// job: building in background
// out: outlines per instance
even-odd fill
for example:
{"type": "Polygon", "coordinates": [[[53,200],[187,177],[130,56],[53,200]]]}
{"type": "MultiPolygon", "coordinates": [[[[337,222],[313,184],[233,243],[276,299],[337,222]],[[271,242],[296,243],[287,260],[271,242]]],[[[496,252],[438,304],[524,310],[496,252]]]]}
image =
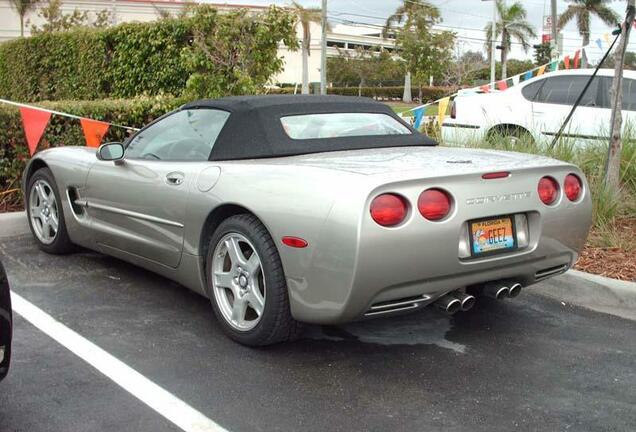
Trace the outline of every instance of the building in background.
{"type": "MultiPolygon", "coordinates": [[[[187,3],[182,1],[157,0],[63,0],[62,11],[69,14],[75,9],[95,13],[105,9],[111,12],[114,24],[126,22],[147,22],[157,20],[162,12],[177,15],[187,3]]],[[[337,56],[340,50],[354,50],[360,48],[371,50],[394,50],[394,40],[382,38],[377,28],[360,25],[351,25],[339,24],[327,33],[327,56],[337,56]]],[[[285,63],[284,70],[273,79],[274,83],[294,84],[302,82],[302,56],[300,50],[292,51],[281,45],[279,52],[285,63]]],[[[19,16],[8,0],[0,0],[0,42],[20,37],[19,16]]],[[[319,23],[311,23],[311,39],[309,62],[309,82],[320,82],[320,63],[321,31],[319,23]]],[[[236,5],[224,3],[205,3],[224,11],[228,11],[242,8],[258,12],[267,8],[266,6],[246,5],[236,5]]],[[[34,10],[26,18],[30,23],[25,25],[25,36],[30,35],[30,24],[39,25],[43,22],[34,10]]],[[[302,29],[298,26],[298,38],[302,39],[302,29]]]]}

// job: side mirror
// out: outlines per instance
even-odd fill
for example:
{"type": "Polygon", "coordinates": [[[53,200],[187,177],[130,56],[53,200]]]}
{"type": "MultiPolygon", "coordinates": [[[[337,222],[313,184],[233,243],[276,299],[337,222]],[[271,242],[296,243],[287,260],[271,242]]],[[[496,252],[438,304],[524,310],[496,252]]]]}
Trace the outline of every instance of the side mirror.
{"type": "Polygon", "coordinates": [[[101,145],[98,149],[96,155],[99,160],[108,161],[118,161],[123,159],[125,151],[123,144],[118,142],[109,142],[101,145]]]}

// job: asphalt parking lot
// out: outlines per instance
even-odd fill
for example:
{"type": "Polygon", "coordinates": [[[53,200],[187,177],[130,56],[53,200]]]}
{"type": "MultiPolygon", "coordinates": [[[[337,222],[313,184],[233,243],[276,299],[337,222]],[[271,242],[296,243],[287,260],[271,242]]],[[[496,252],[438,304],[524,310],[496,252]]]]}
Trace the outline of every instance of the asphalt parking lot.
{"type": "MultiPolygon", "coordinates": [[[[629,431],[636,425],[636,322],[587,310],[541,296],[530,288],[513,300],[501,302],[480,298],[475,309],[449,318],[432,308],[404,317],[363,322],[337,328],[311,327],[300,342],[252,350],[229,341],[215,323],[207,300],[168,280],[115,259],[87,251],[68,256],[51,256],[40,252],[28,236],[0,239],[0,257],[6,268],[13,291],[229,431],[402,431],[505,431],[518,430],[629,431]]],[[[0,431],[166,431],[180,428],[18,315],[15,319],[13,362],[9,376],[0,385],[0,431]]]]}

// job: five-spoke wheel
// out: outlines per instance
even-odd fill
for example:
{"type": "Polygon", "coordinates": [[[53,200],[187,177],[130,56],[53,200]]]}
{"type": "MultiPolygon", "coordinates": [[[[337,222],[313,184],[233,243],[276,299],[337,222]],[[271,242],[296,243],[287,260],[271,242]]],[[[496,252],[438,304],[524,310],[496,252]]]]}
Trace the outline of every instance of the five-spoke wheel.
{"type": "Polygon", "coordinates": [[[43,244],[50,244],[54,241],[58,231],[59,225],[59,219],[58,204],[51,185],[45,179],[39,179],[34,182],[30,191],[29,200],[29,207],[30,221],[36,236],[43,244]]]}
{"type": "Polygon", "coordinates": [[[225,319],[229,322],[231,326],[240,331],[250,330],[258,324],[264,311],[266,296],[266,290],[260,258],[254,247],[246,237],[238,233],[228,233],[220,240],[215,249],[212,260],[212,272],[213,294],[225,319]]]}

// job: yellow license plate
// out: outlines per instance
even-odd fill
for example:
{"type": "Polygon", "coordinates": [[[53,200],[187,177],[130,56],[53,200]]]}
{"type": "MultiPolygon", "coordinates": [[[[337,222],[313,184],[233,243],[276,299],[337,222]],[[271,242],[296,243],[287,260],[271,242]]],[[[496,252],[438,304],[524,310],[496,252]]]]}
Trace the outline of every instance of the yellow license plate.
{"type": "Polygon", "coordinates": [[[508,251],[516,248],[516,239],[512,217],[508,216],[504,217],[499,217],[470,222],[471,244],[471,251],[473,256],[508,251]]]}

